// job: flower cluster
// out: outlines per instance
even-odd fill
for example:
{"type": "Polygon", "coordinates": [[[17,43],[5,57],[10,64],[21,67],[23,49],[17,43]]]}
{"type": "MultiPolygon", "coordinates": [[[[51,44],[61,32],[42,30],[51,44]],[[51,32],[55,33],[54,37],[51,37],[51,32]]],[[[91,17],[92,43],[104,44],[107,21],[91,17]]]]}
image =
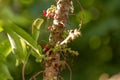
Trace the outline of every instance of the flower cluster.
{"type": "MultiPolygon", "coordinates": [[[[56,6],[52,5],[51,6],[51,7],[46,10],[43,10],[43,16],[44,16],[48,19],[52,18],[53,19],[55,14],[56,6]]],[[[53,30],[53,26],[50,26],[49,25],[48,30],[52,31],[53,30]]]]}
{"type": "Polygon", "coordinates": [[[43,49],[43,50],[45,53],[50,50],[50,45],[45,45],[43,49]]]}
{"type": "Polygon", "coordinates": [[[49,26],[48,29],[48,30],[52,31],[53,30],[53,26],[49,26]]]}
{"type": "Polygon", "coordinates": [[[56,7],[57,6],[51,5],[51,7],[46,10],[43,10],[43,16],[47,17],[48,19],[53,18],[54,18],[56,7]]]}

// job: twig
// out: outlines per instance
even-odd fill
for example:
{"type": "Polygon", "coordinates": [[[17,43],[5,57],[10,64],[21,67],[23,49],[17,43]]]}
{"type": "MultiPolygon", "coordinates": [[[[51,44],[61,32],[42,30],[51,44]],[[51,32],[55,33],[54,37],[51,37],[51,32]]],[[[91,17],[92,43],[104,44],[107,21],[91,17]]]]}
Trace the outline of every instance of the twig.
{"type": "MultiPolygon", "coordinates": [[[[84,13],[84,9],[81,4],[78,0],[75,0],[78,4],[80,8],[83,13],[83,19],[87,18],[86,17],[84,13]]],[[[81,20],[80,22],[78,32],[80,30],[84,20],[81,20]]]]}
{"type": "MultiPolygon", "coordinates": [[[[78,4],[82,12],[83,11],[84,13],[84,9],[81,4],[78,0],[75,0],[78,4]]],[[[84,19],[85,17],[85,15],[83,14],[84,19]]]]}
{"type": "Polygon", "coordinates": [[[66,61],[66,57],[62,54],[61,54],[65,61],[66,66],[67,66],[70,73],[70,80],[72,80],[72,70],[70,66],[66,61]]]}
{"type": "Polygon", "coordinates": [[[83,22],[83,21],[81,19],[78,30],[79,32],[82,26],[83,22]]]}
{"type": "Polygon", "coordinates": [[[42,71],[40,71],[38,72],[31,77],[30,78],[29,80],[33,80],[32,79],[36,80],[36,77],[40,74],[44,72],[42,71]]]}
{"type": "Polygon", "coordinates": [[[25,80],[24,74],[25,70],[25,62],[22,67],[22,80],[25,80]]]}
{"type": "Polygon", "coordinates": [[[25,68],[29,58],[30,54],[29,53],[26,57],[26,59],[24,63],[23,62],[22,71],[22,80],[25,80],[25,68]]]}
{"type": "Polygon", "coordinates": [[[60,80],[64,80],[65,79],[61,76],[59,76],[60,80]]]}
{"type": "Polygon", "coordinates": [[[68,37],[65,37],[67,38],[63,40],[60,44],[61,45],[70,43],[72,41],[81,35],[81,33],[76,29],[74,30],[70,30],[69,33],[68,37]]]}
{"type": "Polygon", "coordinates": [[[68,63],[66,61],[65,63],[69,70],[70,74],[70,80],[72,80],[72,70],[68,63]]]}
{"type": "Polygon", "coordinates": [[[81,10],[84,11],[84,9],[81,4],[78,0],[75,0],[78,4],[81,10]]]}

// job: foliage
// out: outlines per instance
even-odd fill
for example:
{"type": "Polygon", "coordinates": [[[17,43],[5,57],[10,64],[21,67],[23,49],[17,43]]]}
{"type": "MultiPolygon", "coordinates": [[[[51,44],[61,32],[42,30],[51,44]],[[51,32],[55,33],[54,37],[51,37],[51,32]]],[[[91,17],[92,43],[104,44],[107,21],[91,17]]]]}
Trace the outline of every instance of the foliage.
{"type": "MultiPolygon", "coordinates": [[[[120,52],[120,26],[119,28],[120,22],[120,18],[119,14],[120,10],[119,0],[105,0],[107,1],[101,0],[79,0],[81,3],[83,7],[82,12],[80,8],[80,7],[76,1],[77,0],[74,0],[73,3],[75,7],[75,14],[71,14],[69,22],[67,24],[68,29],[71,28],[75,28],[79,23],[81,19],[82,18],[84,22],[82,30],[82,37],[76,40],[70,44],[71,48],[80,52],[79,56],[75,59],[74,64],[72,63],[72,59],[68,61],[72,65],[73,72],[73,76],[74,80],[98,80],[99,76],[103,73],[108,73],[111,75],[120,72],[119,68],[120,66],[119,58],[120,52]],[[84,12],[84,17],[82,17],[82,16],[84,12]]],[[[29,58],[28,62],[26,65],[25,75],[26,79],[27,80],[35,73],[41,69],[39,68],[41,68],[39,63],[43,55],[41,55],[41,46],[37,46],[40,40],[47,43],[48,39],[47,40],[49,31],[47,31],[48,24],[49,25],[51,25],[51,19],[45,19],[43,15],[42,16],[42,11],[48,8],[49,6],[54,4],[56,2],[53,0],[28,0],[30,1],[24,0],[0,0],[0,80],[21,80],[21,63],[24,63],[25,60],[28,55],[27,52],[31,51],[31,54],[35,56],[34,57],[30,55],[29,58]],[[44,20],[44,24],[42,19],[39,19],[42,21],[37,25],[41,25],[41,27],[39,27],[32,29],[36,32],[34,37],[31,30],[32,23],[37,17],[43,18],[44,20]],[[38,37],[39,31],[38,33],[39,28],[41,33],[39,39],[38,37]],[[18,59],[17,62],[17,67],[15,60],[18,59]],[[14,52],[11,52],[13,48],[14,48],[14,52]],[[37,58],[37,62],[33,61],[37,58]],[[9,39],[8,41],[8,36],[9,34],[9,39]],[[12,44],[13,46],[9,45],[12,44]],[[6,34],[7,31],[8,34],[6,34]],[[19,44],[14,44],[17,43],[19,44]]],[[[65,78],[65,80],[68,80],[68,74],[66,71],[62,74],[65,78]]],[[[34,24],[33,27],[35,26],[34,24]]]]}

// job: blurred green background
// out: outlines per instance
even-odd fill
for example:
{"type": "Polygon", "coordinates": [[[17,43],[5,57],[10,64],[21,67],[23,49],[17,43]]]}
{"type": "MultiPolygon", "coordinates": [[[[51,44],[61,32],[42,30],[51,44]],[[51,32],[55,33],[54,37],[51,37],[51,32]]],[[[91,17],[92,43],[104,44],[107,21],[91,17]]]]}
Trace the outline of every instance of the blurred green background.
{"type": "MultiPolygon", "coordinates": [[[[98,80],[101,74],[106,73],[110,75],[112,75],[120,72],[120,0],[79,0],[81,4],[85,11],[81,11],[81,9],[78,3],[74,0],[73,1],[75,9],[74,14],[76,15],[71,15],[68,21],[67,26],[68,29],[73,28],[78,28],[79,23],[82,17],[84,23],[81,30],[82,34],[82,36],[70,44],[70,47],[74,50],[80,51],[79,52],[79,56],[75,57],[71,57],[68,61],[69,62],[72,68],[73,72],[73,80],[98,80]]],[[[27,31],[27,32],[31,34],[31,27],[32,23],[36,18],[40,17],[44,19],[45,21],[43,25],[42,24],[41,34],[39,40],[44,40],[48,41],[48,37],[49,33],[47,29],[47,26],[51,25],[52,21],[48,20],[44,17],[43,18],[42,12],[48,8],[52,5],[56,3],[55,0],[0,0],[0,26],[2,26],[6,23],[7,25],[6,20],[10,20],[12,21],[20,27],[27,31]]],[[[21,77],[21,69],[22,65],[16,66],[15,65],[15,55],[13,54],[8,54],[4,54],[5,50],[4,49],[7,47],[8,51],[7,53],[9,53],[10,49],[11,48],[8,49],[9,45],[11,44],[4,44],[5,40],[7,43],[8,41],[6,35],[3,31],[2,33],[2,28],[0,27],[0,80],[10,80],[14,79],[15,80],[22,80],[21,77]],[[3,50],[3,47],[4,45],[6,46],[3,50]]],[[[41,70],[42,65],[40,65],[40,63],[35,62],[35,58],[31,56],[26,67],[25,74],[26,80],[36,72],[41,70]]],[[[67,68],[66,70],[61,73],[61,74],[65,79],[63,80],[69,80],[69,72],[67,68]]]]}

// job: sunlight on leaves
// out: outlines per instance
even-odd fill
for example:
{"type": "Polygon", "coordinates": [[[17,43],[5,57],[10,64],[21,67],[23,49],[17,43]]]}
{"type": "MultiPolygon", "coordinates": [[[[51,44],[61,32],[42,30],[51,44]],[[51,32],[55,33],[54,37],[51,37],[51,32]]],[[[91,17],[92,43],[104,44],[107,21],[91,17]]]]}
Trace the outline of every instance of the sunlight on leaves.
{"type": "Polygon", "coordinates": [[[9,27],[21,38],[30,46],[39,54],[39,50],[37,48],[37,42],[25,31],[21,28],[15,25],[9,27]]]}
{"type": "Polygon", "coordinates": [[[25,43],[26,43],[31,47],[33,47],[31,48],[35,51],[36,57],[41,57],[40,50],[38,48],[37,44],[33,38],[31,37],[33,36],[31,36],[21,28],[16,25],[13,24],[12,26],[8,27],[4,26],[4,30],[10,35],[8,36],[12,47],[15,54],[16,52],[17,54],[16,58],[17,56],[18,59],[17,61],[18,65],[20,60],[20,64],[22,62],[24,62],[26,53],[26,47],[25,49],[26,45],[25,43]]]}
{"type": "Polygon", "coordinates": [[[19,65],[20,63],[24,63],[27,53],[26,52],[26,46],[24,41],[18,37],[16,33],[13,32],[15,31],[10,30],[12,29],[7,28],[4,30],[8,31],[8,37],[12,47],[13,52],[16,56],[16,62],[17,64],[15,65],[19,65]]]}

